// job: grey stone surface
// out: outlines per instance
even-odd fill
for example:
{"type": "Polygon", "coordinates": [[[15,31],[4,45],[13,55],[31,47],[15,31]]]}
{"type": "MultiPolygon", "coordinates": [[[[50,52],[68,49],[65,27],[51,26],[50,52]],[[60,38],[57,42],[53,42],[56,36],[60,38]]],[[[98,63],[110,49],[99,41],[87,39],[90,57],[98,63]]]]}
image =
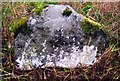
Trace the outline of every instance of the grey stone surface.
{"type": "Polygon", "coordinates": [[[103,49],[105,47],[106,39],[103,32],[100,31],[96,32],[97,37],[93,35],[94,39],[90,46],[86,45],[88,44],[88,38],[86,38],[86,35],[82,30],[80,23],[82,20],[83,16],[82,16],[74,11],[74,9],[68,5],[50,5],[47,7],[42,11],[40,16],[35,15],[28,18],[27,26],[28,24],[28,26],[20,30],[19,31],[16,36],[15,41],[16,61],[17,63],[18,61],[18,68],[23,69],[30,69],[36,67],[44,68],[45,67],[54,66],[70,68],[74,68],[78,66],[80,64],[79,63],[91,65],[95,62],[97,61],[96,56],[99,49],[98,50],[100,44],[103,45],[103,49]],[[67,8],[73,12],[68,16],[69,15],[62,15],[63,13],[67,8]]]}

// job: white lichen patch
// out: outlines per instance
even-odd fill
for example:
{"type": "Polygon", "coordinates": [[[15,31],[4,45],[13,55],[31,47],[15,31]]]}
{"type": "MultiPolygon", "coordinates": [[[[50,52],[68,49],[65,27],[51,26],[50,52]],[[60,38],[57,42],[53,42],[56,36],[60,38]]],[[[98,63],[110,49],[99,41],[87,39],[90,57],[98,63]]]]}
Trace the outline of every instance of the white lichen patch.
{"type": "Polygon", "coordinates": [[[96,57],[98,49],[97,51],[97,47],[94,47],[93,45],[91,46],[85,46],[84,45],[83,50],[80,55],[80,63],[90,65],[94,64],[97,60],[95,57],[96,57]]]}
{"type": "Polygon", "coordinates": [[[82,63],[80,64],[92,65],[97,61],[96,57],[97,53],[97,47],[95,47],[92,45],[90,46],[84,46],[82,50],[78,49],[78,47],[74,46],[72,48],[72,53],[64,52],[62,49],[60,52],[59,57],[58,55],[59,59],[55,56],[57,55],[50,56],[49,53],[46,58],[46,63],[44,64],[43,65],[42,61],[45,57],[45,55],[42,55],[39,59],[39,55],[38,57],[36,56],[32,56],[35,55],[36,55],[34,51],[36,49],[33,49],[33,53],[31,50],[31,54],[32,58],[26,58],[27,54],[24,54],[23,52],[22,58],[18,58],[16,61],[20,64],[18,65],[20,69],[28,69],[26,70],[34,68],[34,66],[37,67],[42,66],[41,68],[49,67],[53,67],[55,66],[59,67],[72,68],[78,67],[79,64],[82,63]],[[55,59],[53,63],[52,59],[55,58],[55,59]],[[63,57],[65,58],[62,58],[63,57]]]}

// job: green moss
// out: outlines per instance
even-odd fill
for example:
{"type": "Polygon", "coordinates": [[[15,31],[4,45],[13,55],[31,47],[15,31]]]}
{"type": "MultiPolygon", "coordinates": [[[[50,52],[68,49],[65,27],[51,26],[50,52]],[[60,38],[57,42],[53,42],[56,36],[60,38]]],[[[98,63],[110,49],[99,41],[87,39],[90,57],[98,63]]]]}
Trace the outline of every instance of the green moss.
{"type": "Polygon", "coordinates": [[[99,26],[94,26],[90,23],[85,21],[83,21],[79,24],[81,24],[82,29],[84,33],[90,34],[95,31],[99,29],[99,26]]]}
{"type": "Polygon", "coordinates": [[[17,29],[25,24],[27,20],[27,17],[22,17],[21,19],[17,19],[12,22],[9,28],[9,29],[11,32],[15,32],[17,29]]]}
{"type": "Polygon", "coordinates": [[[101,26],[101,24],[89,18],[85,17],[84,18],[83,22],[87,22],[91,24],[92,26],[99,27],[101,26]]]}
{"type": "Polygon", "coordinates": [[[67,8],[66,8],[62,14],[64,16],[70,16],[72,12],[72,11],[67,8]]]}

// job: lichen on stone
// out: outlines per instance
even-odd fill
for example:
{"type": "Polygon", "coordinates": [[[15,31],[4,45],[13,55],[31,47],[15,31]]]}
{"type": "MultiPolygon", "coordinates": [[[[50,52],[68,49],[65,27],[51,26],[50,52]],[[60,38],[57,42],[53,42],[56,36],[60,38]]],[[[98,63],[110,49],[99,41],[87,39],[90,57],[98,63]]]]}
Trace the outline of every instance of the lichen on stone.
{"type": "Polygon", "coordinates": [[[32,16],[29,17],[27,21],[27,29],[31,31],[29,34],[23,34],[22,32],[18,33],[15,39],[15,43],[16,57],[16,62],[18,62],[18,68],[23,69],[31,69],[37,67],[43,68],[48,67],[52,67],[56,66],[57,67],[74,68],[79,67],[80,62],[82,64],[93,65],[97,60],[96,56],[98,55],[96,54],[102,50],[97,49],[101,46],[99,45],[103,45],[103,48],[105,48],[106,40],[106,36],[98,30],[99,32],[100,33],[94,32],[89,36],[85,33],[84,32],[80,24],[83,18],[84,17],[74,11],[74,9],[68,5],[50,5],[44,9],[43,10],[40,16],[36,15],[32,16]],[[63,15],[64,10],[65,10],[68,9],[71,11],[71,14],[66,16],[63,15]],[[91,37],[91,41],[89,45],[88,46],[89,38],[90,37],[91,37]],[[93,35],[96,34],[97,36],[93,35]]]}

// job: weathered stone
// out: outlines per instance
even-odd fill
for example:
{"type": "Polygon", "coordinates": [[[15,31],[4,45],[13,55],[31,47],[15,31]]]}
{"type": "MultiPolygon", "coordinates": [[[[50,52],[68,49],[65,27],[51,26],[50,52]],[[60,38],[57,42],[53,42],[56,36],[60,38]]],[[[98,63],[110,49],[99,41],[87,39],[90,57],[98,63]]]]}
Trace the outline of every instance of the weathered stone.
{"type": "Polygon", "coordinates": [[[106,36],[101,33],[103,31],[96,32],[92,35],[93,39],[90,40],[95,42],[91,42],[90,46],[88,46],[89,36],[86,36],[86,35],[82,30],[80,23],[82,20],[83,16],[82,16],[74,11],[70,6],[66,5],[50,5],[47,7],[42,11],[40,16],[34,15],[35,16],[30,16],[27,23],[28,27],[26,27],[28,33],[28,31],[31,31],[27,34],[26,32],[26,35],[23,31],[24,28],[18,33],[15,39],[15,43],[16,57],[17,57],[16,62],[18,62],[18,67],[21,69],[30,69],[36,67],[40,67],[42,68],[52,66],[52,67],[55,66],[61,67],[72,68],[78,67],[78,66],[80,63],[90,65],[97,61],[96,56],[97,56],[97,52],[99,52],[99,49],[98,49],[102,44],[104,49],[105,48],[106,40],[106,36]],[[67,8],[72,12],[67,15],[63,14],[64,10],[68,9],[67,8]],[[95,34],[96,34],[95,37],[94,34],[95,34]]]}

